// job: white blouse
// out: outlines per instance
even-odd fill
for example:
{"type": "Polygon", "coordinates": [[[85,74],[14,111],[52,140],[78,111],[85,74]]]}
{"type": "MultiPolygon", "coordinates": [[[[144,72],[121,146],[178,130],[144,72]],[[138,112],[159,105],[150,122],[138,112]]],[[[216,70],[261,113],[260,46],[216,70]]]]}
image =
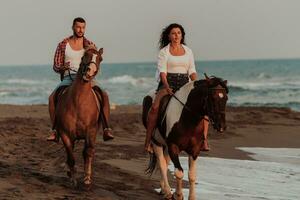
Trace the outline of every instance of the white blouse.
{"type": "Polygon", "coordinates": [[[182,45],[185,51],[185,54],[180,56],[173,56],[170,52],[170,46],[168,43],[168,45],[160,50],[158,57],[158,64],[156,73],[156,77],[159,82],[160,80],[160,73],[162,72],[167,73],[181,73],[191,75],[191,74],[196,72],[195,63],[193,53],[191,49],[184,45],[182,45]]]}

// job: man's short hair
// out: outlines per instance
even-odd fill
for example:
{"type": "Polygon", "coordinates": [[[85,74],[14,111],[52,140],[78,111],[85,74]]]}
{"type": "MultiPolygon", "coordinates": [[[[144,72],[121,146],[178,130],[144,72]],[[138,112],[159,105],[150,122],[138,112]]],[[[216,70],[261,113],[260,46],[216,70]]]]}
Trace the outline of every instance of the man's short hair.
{"type": "Polygon", "coordinates": [[[84,19],[82,17],[78,17],[74,19],[73,22],[73,26],[74,26],[76,22],[85,23],[86,23],[84,19]]]}

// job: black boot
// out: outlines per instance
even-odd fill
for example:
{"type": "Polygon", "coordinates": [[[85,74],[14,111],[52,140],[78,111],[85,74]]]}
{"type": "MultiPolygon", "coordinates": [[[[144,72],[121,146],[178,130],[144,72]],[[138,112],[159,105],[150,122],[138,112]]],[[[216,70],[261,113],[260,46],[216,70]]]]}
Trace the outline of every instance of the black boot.
{"type": "Polygon", "coordinates": [[[54,129],[55,130],[51,130],[50,135],[49,137],[48,135],[47,141],[52,141],[58,143],[59,142],[59,138],[56,130],[54,129]]]}
{"type": "Polygon", "coordinates": [[[104,128],[103,133],[103,140],[106,141],[114,139],[114,136],[112,134],[112,129],[110,128],[104,128]]]}

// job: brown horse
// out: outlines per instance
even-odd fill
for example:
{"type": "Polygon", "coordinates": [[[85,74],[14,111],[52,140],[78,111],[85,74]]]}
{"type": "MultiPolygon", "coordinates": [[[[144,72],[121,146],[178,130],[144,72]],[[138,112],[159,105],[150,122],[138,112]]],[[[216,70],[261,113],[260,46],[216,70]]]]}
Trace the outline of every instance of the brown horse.
{"type": "MultiPolygon", "coordinates": [[[[179,161],[179,153],[184,150],[189,156],[189,183],[190,181],[189,200],[196,200],[195,190],[196,172],[196,160],[200,153],[203,144],[204,136],[204,116],[209,116],[214,128],[223,133],[226,127],[225,120],[225,111],[228,89],[226,85],[228,82],[216,77],[208,78],[207,76],[205,80],[199,80],[190,82],[185,85],[172,96],[166,109],[161,108],[161,110],[166,110],[160,113],[159,121],[157,122],[158,126],[152,138],[152,142],[155,153],[151,155],[149,165],[147,172],[152,174],[156,166],[157,160],[159,165],[161,174],[161,191],[165,199],[183,199],[182,187],[183,171],[179,161]],[[170,158],[175,165],[175,174],[177,182],[176,192],[172,195],[167,176],[167,171],[170,158]]],[[[148,112],[153,100],[150,96],[145,96],[143,103],[143,122],[145,127],[148,112]]]]}
{"type": "Polygon", "coordinates": [[[85,174],[83,182],[85,186],[91,185],[92,181],[91,177],[92,173],[92,162],[94,157],[95,151],[96,136],[100,128],[99,117],[101,106],[98,106],[98,100],[92,86],[92,81],[99,70],[99,66],[102,59],[103,50],[102,48],[98,51],[95,49],[90,49],[86,50],[82,58],[80,66],[75,79],[71,85],[62,92],[59,95],[56,107],[54,127],[62,140],[66,150],[67,156],[67,162],[69,169],[68,175],[75,186],[77,184],[75,176],[75,159],[73,154],[74,144],[75,140],[85,139],[83,154],[84,160],[84,168],[85,174]]]}

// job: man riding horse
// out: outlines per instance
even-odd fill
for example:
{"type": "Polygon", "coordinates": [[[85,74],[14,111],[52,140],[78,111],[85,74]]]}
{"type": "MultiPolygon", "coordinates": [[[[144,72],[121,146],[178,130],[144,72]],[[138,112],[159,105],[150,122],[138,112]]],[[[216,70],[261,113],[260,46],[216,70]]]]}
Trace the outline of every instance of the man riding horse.
{"type": "MultiPolygon", "coordinates": [[[[70,86],[75,79],[83,55],[86,50],[92,48],[96,48],[93,42],[84,37],[86,23],[84,19],[80,17],[73,19],[73,24],[72,29],[73,31],[73,35],[64,39],[63,41],[58,44],[55,54],[53,68],[55,72],[60,73],[61,77],[61,82],[52,93],[49,97],[49,108],[50,118],[53,126],[55,122],[55,108],[57,99],[57,95],[62,87],[70,86]]],[[[100,113],[103,127],[103,137],[104,141],[109,140],[115,138],[112,134],[112,129],[110,128],[108,123],[110,110],[109,103],[108,95],[104,90],[100,90],[100,87],[94,82],[92,82],[93,88],[100,102],[99,103],[104,107],[100,113]]],[[[51,130],[51,135],[46,139],[49,141],[58,141],[58,137],[57,133],[55,129],[51,130]]]]}

